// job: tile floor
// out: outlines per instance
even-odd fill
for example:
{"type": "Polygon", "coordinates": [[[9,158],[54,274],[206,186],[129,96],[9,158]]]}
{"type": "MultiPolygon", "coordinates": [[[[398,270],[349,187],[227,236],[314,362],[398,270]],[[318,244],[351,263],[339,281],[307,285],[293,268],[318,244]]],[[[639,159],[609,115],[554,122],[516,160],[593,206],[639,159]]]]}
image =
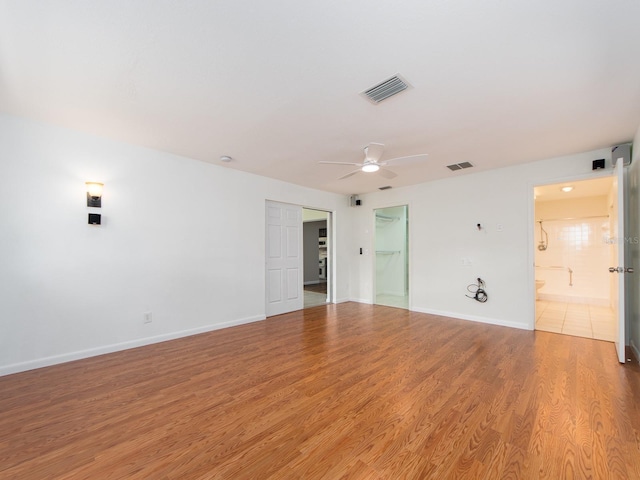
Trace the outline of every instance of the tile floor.
{"type": "Polygon", "coordinates": [[[551,332],[609,341],[615,341],[615,323],[614,314],[611,308],[607,307],[584,304],[555,302],[539,300],[536,303],[536,329],[551,332]]]}

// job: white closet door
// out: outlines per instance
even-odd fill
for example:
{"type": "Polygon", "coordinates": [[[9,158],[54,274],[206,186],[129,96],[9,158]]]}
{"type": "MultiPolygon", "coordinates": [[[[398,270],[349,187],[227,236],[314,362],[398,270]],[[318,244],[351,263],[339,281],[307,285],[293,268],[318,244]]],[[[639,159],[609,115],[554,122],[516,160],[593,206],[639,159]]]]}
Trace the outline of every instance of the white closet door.
{"type": "Polygon", "coordinates": [[[303,288],[303,262],[302,247],[303,243],[302,226],[302,207],[274,202],[267,201],[266,208],[266,315],[271,316],[302,309],[304,305],[303,288]]]}

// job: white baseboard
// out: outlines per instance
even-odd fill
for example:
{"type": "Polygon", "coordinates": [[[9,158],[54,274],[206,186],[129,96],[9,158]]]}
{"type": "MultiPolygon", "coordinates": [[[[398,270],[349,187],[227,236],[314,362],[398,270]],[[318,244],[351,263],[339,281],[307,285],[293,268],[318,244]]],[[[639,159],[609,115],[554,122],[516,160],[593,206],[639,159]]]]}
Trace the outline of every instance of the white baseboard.
{"type": "Polygon", "coordinates": [[[412,308],[411,311],[447,317],[451,318],[464,320],[494,325],[527,330],[531,330],[530,326],[520,323],[507,321],[486,317],[462,314],[454,312],[441,311],[432,309],[412,308]]]}
{"type": "Polygon", "coordinates": [[[337,304],[344,303],[351,301],[353,301],[348,298],[343,298],[339,299],[336,299],[333,303],[337,304]]]}
{"type": "Polygon", "coordinates": [[[373,304],[373,301],[370,299],[366,299],[350,298],[348,301],[359,303],[368,304],[373,304]]]}
{"type": "Polygon", "coordinates": [[[52,356],[42,358],[25,362],[17,363],[4,366],[0,366],[0,376],[2,376],[73,361],[91,357],[139,347],[199,334],[230,327],[265,320],[265,315],[259,315],[242,319],[226,322],[185,330],[114,344],[52,356]]]}

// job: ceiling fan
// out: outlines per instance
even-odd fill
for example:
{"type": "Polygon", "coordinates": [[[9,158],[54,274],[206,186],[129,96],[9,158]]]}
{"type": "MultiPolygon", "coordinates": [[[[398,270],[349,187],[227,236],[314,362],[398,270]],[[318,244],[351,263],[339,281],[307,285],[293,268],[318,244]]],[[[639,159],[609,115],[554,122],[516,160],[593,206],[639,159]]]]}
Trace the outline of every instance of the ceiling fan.
{"type": "Polygon", "coordinates": [[[358,166],[359,168],[339,178],[339,180],[347,178],[360,172],[370,173],[379,171],[380,175],[388,179],[396,177],[396,173],[385,168],[389,163],[403,161],[409,159],[416,159],[419,157],[426,157],[428,154],[421,154],[395,158],[380,162],[384,149],[384,145],[377,143],[371,143],[364,148],[365,157],[363,163],[345,162],[319,161],[320,164],[328,164],[349,165],[358,166]]]}

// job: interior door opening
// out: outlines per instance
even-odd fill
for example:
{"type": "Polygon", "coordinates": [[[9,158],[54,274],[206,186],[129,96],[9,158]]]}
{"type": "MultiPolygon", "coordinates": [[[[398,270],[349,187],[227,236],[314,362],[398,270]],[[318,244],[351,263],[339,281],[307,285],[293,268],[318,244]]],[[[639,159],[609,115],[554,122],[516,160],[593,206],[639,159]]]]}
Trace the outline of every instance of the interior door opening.
{"type": "Polygon", "coordinates": [[[303,208],[303,236],[304,276],[303,280],[304,298],[304,308],[330,303],[331,291],[331,274],[333,270],[331,263],[331,252],[330,212],[315,209],[303,208]]]}
{"type": "Polygon", "coordinates": [[[409,278],[408,205],[403,206],[389,207],[374,210],[375,226],[375,258],[374,299],[375,304],[409,309],[409,278]]]}
{"type": "Polygon", "coordinates": [[[539,330],[616,342],[617,337],[616,324],[617,289],[609,270],[615,248],[617,210],[614,204],[615,191],[613,177],[601,177],[594,179],[570,182],[535,187],[534,210],[534,223],[535,319],[535,328],[539,330]]]}

